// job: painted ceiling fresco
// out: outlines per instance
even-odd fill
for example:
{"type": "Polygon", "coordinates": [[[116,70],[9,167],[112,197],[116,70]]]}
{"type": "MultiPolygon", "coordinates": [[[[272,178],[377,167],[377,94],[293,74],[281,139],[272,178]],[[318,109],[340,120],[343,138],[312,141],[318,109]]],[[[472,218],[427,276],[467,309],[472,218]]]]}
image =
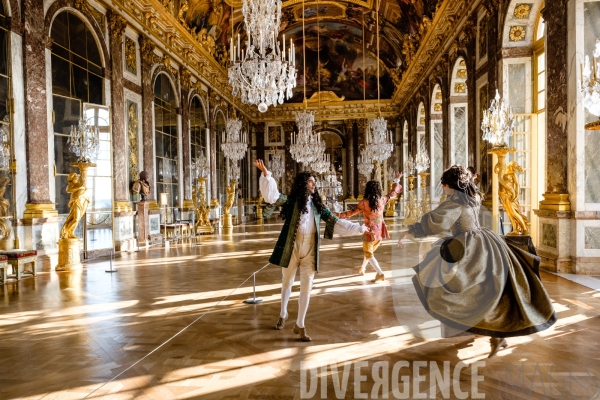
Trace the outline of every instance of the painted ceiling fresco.
{"type": "MultiPolygon", "coordinates": [[[[377,99],[376,26],[376,0],[347,2],[343,1],[305,1],[304,10],[301,3],[291,0],[283,3],[280,32],[293,39],[297,50],[298,86],[291,101],[302,101],[304,79],[307,87],[307,98],[319,89],[319,74],[320,78],[320,89],[332,91],[348,100],[377,99]],[[306,70],[303,71],[303,48],[306,42],[306,70]],[[302,23],[303,19],[305,23],[306,41],[302,36],[302,23]],[[365,52],[363,53],[363,30],[365,52]]],[[[442,0],[379,0],[380,56],[380,87],[382,99],[390,99],[395,89],[389,70],[400,76],[407,67],[403,61],[403,44],[407,39],[418,37],[420,25],[424,18],[432,19],[438,4],[442,0]]],[[[214,48],[214,56],[226,67],[227,63],[232,14],[233,13],[235,36],[239,33],[244,40],[244,27],[241,10],[233,7],[223,0],[162,0],[168,3],[177,1],[178,19],[203,41],[208,41],[214,48]]]]}

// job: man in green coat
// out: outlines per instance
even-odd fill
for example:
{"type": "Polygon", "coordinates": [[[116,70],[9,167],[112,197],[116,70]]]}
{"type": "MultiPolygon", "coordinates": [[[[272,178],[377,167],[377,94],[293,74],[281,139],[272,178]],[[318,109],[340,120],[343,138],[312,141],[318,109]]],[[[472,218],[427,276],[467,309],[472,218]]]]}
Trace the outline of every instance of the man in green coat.
{"type": "Polygon", "coordinates": [[[309,172],[301,172],[296,176],[291,193],[287,196],[280,193],[276,182],[266,168],[262,160],[255,160],[254,165],[262,171],[260,178],[260,189],[265,202],[271,204],[265,211],[264,215],[267,219],[276,207],[282,206],[281,214],[285,222],[269,262],[282,267],[282,273],[281,312],[275,328],[279,330],[284,328],[285,321],[288,317],[287,308],[296,271],[300,268],[300,290],[298,312],[294,333],[300,334],[300,338],[304,341],[312,341],[307,333],[304,321],[308,307],[314,276],[319,267],[319,247],[320,243],[319,226],[321,219],[326,223],[324,238],[332,239],[334,233],[342,235],[360,235],[368,229],[358,224],[345,220],[340,220],[324,205],[316,188],[316,178],[309,172]]]}

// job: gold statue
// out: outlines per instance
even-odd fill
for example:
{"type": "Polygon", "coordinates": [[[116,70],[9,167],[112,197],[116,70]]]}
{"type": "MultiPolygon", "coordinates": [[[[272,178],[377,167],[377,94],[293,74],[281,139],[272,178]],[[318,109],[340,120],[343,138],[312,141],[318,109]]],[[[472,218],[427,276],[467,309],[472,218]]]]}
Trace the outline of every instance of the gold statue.
{"type": "Polygon", "coordinates": [[[230,184],[226,189],[227,195],[227,199],[224,208],[224,213],[223,228],[229,228],[233,227],[232,216],[230,211],[234,204],[236,199],[237,187],[237,181],[231,181],[230,184]]]}
{"type": "MultiPolygon", "coordinates": [[[[508,234],[517,235],[525,235],[529,234],[529,229],[528,227],[530,224],[525,215],[522,213],[518,198],[520,190],[520,187],[516,173],[523,173],[523,168],[515,161],[510,161],[507,166],[504,174],[498,174],[500,188],[499,195],[505,210],[509,216],[514,230],[508,234]]],[[[494,171],[498,173],[497,169],[498,164],[494,171]]]]}
{"type": "Polygon", "coordinates": [[[78,238],[74,233],[80,220],[85,213],[88,204],[90,200],[86,195],[87,189],[86,185],[87,171],[89,164],[84,168],[82,163],[73,163],[80,165],[81,175],[73,172],[69,174],[67,179],[68,183],[67,190],[66,188],[67,193],[71,193],[71,197],[68,206],[70,210],[68,215],[62,227],[60,234],[60,239],[74,238],[78,238]]]}
{"type": "Polygon", "coordinates": [[[196,216],[197,214],[197,220],[195,228],[197,233],[213,233],[213,229],[210,223],[209,212],[210,214],[210,208],[206,205],[205,196],[205,178],[197,178],[199,183],[199,195],[194,186],[192,195],[194,201],[196,216]]]}
{"type": "Polygon", "coordinates": [[[258,220],[262,220],[263,216],[262,204],[264,200],[262,194],[259,189],[258,193],[259,195],[256,205],[256,216],[258,220]]]}
{"type": "MultiPolygon", "coordinates": [[[[7,186],[10,181],[10,177],[6,175],[0,175],[0,217],[9,217],[10,209],[10,203],[8,199],[4,198],[5,191],[7,186]]],[[[9,238],[11,234],[11,230],[10,226],[7,222],[7,218],[0,218],[0,240],[9,238]]]]}
{"type": "Polygon", "coordinates": [[[402,225],[411,225],[419,221],[420,217],[419,207],[417,201],[414,184],[415,176],[410,175],[408,176],[409,186],[409,190],[407,196],[407,200],[405,206],[405,217],[402,225]]]}

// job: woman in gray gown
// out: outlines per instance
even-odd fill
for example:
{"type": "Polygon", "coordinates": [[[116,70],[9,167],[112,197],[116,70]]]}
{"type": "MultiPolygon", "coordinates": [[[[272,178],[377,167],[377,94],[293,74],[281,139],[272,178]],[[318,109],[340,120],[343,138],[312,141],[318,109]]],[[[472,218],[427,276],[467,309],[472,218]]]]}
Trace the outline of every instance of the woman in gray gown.
{"type": "Polygon", "coordinates": [[[448,199],[431,212],[424,214],[419,222],[408,227],[408,232],[404,232],[398,240],[398,245],[403,248],[402,239],[408,234],[418,238],[450,231],[452,236],[439,240],[414,269],[417,273],[413,278],[413,283],[420,300],[430,315],[453,328],[490,337],[491,351],[489,357],[494,356],[500,348],[508,346],[505,338],[531,334],[542,331],[553,325],[556,319],[551,301],[539,277],[539,257],[517,246],[486,228],[480,227],[478,218],[481,199],[469,171],[461,166],[453,166],[443,173],[441,181],[448,199]]]}

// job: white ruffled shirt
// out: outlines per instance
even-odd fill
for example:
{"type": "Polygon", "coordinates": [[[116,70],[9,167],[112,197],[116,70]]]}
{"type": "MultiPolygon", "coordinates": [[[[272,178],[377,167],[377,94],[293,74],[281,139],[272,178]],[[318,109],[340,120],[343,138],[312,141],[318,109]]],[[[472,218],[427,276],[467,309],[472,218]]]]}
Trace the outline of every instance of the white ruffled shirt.
{"type": "MultiPolygon", "coordinates": [[[[280,195],[276,181],[272,178],[272,174],[269,170],[266,177],[261,172],[260,176],[259,185],[263,198],[266,203],[273,204],[279,199],[280,195]]],[[[312,234],[316,232],[317,228],[315,222],[315,218],[312,204],[312,196],[309,196],[307,200],[307,213],[301,214],[297,232],[301,234],[312,234]]],[[[334,233],[343,236],[361,235],[364,232],[365,228],[358,223],[354,223],[348,220],[339,219],[334,227],[334,233]]]]}

